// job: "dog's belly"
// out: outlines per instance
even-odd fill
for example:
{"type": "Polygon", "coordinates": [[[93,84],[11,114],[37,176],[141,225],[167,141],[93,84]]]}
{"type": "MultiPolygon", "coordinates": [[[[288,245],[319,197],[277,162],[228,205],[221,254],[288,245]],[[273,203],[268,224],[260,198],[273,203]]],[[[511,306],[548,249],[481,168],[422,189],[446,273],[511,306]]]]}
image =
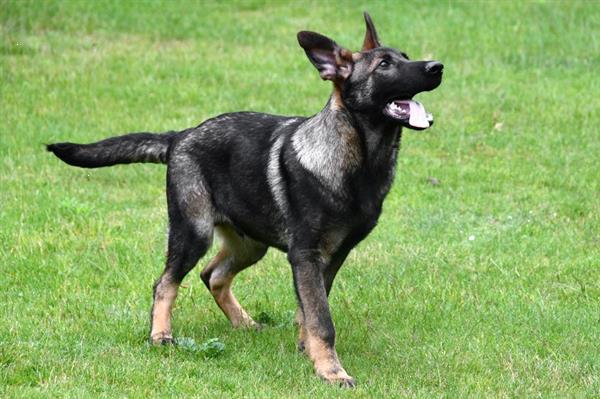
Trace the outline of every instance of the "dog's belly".
{"type": "Polygon", "coordinates": [[[288,232],[284,217],[271,194],[265,177],[259,176],[255,168],[250,176],[241,171],[234,177],[227,180],[221,180],[218,185],[214,186],[212,194],[213,205],[217,212],[218,216],[215,221],[219,224],[219,220],[232,225],[237,232],[270,246],[286,251],[288,246],[288,232]],[[251,182],[251,184],[244,184],[244,182],[251,182]]]}
{"type": "Polygon", "coordinates": [[[285,252],[288,250],[288,234],[284,224],[273,217],[273,215],[260,215],[256,214],[250,215],[249,212],[242,212],[236,211],[233,215],[230,211],[228,215],[224,215],[220,218],[223,224],[228,224],[232,226],[238,234],[249,237],[268,246],[277,248],[285,252]]]}

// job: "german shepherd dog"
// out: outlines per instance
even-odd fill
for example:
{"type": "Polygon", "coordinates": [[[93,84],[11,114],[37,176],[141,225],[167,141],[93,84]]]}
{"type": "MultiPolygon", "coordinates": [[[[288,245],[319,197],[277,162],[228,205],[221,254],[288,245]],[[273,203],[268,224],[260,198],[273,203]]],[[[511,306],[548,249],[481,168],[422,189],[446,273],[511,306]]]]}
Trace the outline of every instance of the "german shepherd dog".
{"type": "Polygon", "coordinates": [[[375,226],[394,177],[402,127],[418,130],[428,128],[433,120],[420,103],[411,99],[418,93],[435,89],[441,83],[443,65],[435,61],[410,61],[404,52],[381,46],[372,19],[365,13],[366,33],[361,51],[351,52],[321,34],[305,31],[297,33],[298,42],[323,79],[333,82],[333,91],[325,107],[313,117],[290,117],[251,112],[228,113],[212,118],[193,128],[159,134],[133,133],[88,144],[60,143],[47,145],[47,149],[69,165],[91,168],[139,162],[167,163],[167,195],[169,227],[166,267],[154,286],[150,338],[154,344],[172,343],[171,312],[181,281],[210,248],[215,231],[223,243],[220,251],[201,272],[201,279],[234,327],[256,326],[255,322],[240,305],[231,291],[232,281],[236,274],[260,260],[271,246],[285,252],[291,265],[298,304],[299,346],[314,363],[316,374],[328,382],[354,387],[355,381],[342,367],[335,349],[335,332],[327,299],[335,276],[349,253],[375,226]]]}

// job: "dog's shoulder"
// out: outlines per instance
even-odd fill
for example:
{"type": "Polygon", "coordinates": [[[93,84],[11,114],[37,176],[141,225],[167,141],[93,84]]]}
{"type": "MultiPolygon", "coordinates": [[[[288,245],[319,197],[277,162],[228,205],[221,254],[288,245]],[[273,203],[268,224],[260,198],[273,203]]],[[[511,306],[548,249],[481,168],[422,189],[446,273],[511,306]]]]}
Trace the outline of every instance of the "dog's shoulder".
{"type": "Polygon", "coordinates": [[[341,191],[347,177],[359,168],[363,160],[363,156],[360,138],[349,117],[345,113],[335,111],[325,108],[322,112],[304,121],[293,133],[290,142],[296,159],[303,168],[319,179],[320,182],[333,191],[341,191]]]}

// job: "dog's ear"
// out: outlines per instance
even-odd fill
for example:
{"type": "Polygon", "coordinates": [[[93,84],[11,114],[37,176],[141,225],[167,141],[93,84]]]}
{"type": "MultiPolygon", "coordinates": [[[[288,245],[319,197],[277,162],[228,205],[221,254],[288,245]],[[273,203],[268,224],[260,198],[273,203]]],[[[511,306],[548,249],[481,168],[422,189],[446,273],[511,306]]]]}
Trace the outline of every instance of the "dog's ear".
{"type": "Polygon", "coordinates": [[[362,51],[366,51],[371,50],[378,47],[381,47],[375,27],[371,18],[369,14],[365,10],[364,15],[366,26],[366,31],[362,49],[362,51]]]}
{"type": "Polygon", "coordinates": [[[306,55],[312,63],[319,71],[320,75],[323,80],[330,80],[339,83],[348,78],[352,72],[353,66],[352,52],[339,46],[332,40],[318,33],[306,31],[302,31],[297,34],[297,38],[300,45],[305,51],[306,55]]]}

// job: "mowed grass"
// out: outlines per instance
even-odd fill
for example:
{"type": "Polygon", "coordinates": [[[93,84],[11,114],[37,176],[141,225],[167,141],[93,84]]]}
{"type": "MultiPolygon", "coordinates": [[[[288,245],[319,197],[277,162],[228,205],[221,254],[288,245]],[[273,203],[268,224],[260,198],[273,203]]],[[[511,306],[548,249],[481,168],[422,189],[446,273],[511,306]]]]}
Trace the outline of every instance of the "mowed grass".
{"type": "Polygon", "coordinates": [[[600,122],[600,5],[596,2],[372,2],[277,2],[0,1],[0,397],[310,397],[598,397],[600,393],[600,190],[599,186],[600,122]],[[395,184],[389,195],[378,227],[352,254],[336,280],[331,300],[340,358],[359,384],[352,392],[323,384],[314,376],[311,363],[296,351],[295,304],[290,268],[284,255],[274,250],[236,280],[235,293],[251,314],[273,321],[260,332],[232,330],[194,270],[185,281],[174,314],[174,333],[200,344],[215,337],[226,346],[222,356],[207,359],[192,347],[154,348],[147,345],[152,284],[163,269],[166,225],[164,165],[133,165],[94,170],[72,169],[44,151],[43,144],[58,141],[88,142],[131,131],[162,131],[187,128],[219,113],[241,110],[307,115],[320,111],[330,92],[295,41],[297,30],[320,31],[347,47],[358,50],[364,33],[362,10],[369,9],[383,42],[406,51],[413,59],[431,58],[445,62],[444,84],[434,92],[417,96],[436,117],[435,127],[423,133],[405,131],[395,184]]]}

